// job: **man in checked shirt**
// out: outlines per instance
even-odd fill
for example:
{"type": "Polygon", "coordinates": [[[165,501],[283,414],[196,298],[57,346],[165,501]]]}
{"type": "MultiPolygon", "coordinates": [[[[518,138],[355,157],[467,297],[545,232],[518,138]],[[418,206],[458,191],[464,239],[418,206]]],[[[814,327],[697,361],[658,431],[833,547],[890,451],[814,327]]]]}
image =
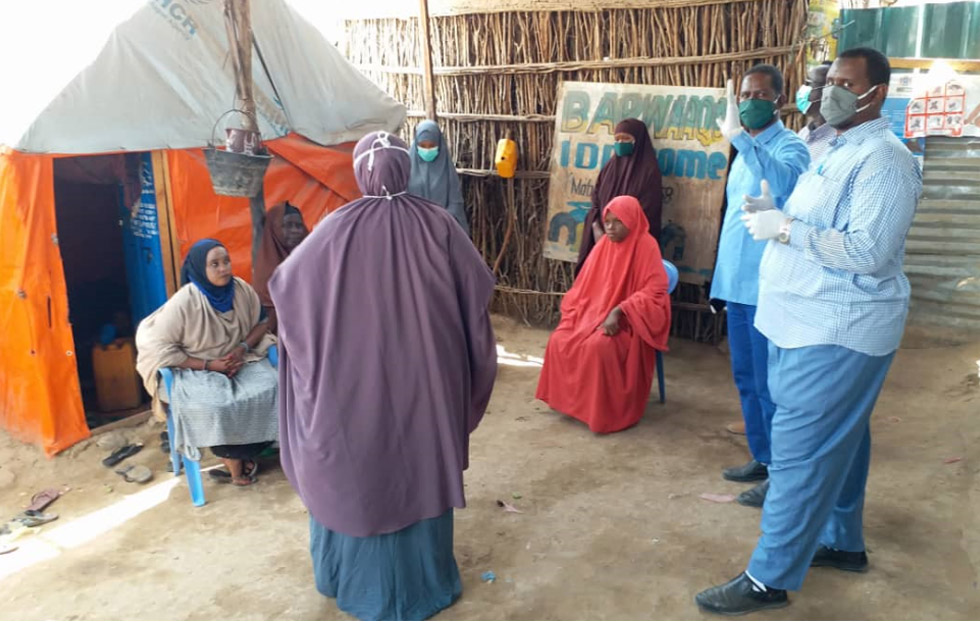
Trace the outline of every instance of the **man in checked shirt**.
{"type": "Polygon", "coordinates": [[[727,583],[704,591],[695,598],[700,608],[717,613],[736,614],[788,605],[786,590],[799,590],[810,567],[823,566],[859,573],[867,569],[862,520],[865,487],[870,459],[870,416],[904,330],[910,290],[903,268],[905,241],[922,188],[921,173],[910,151],[891,133],[889,122],[879,116],[888,88],[890,69],[886,56],[868,47],[843,51],[829,70],[820,112],[838,133],[824,158],[803,175],[781,211],[765,196],[747,199],[743,220],[755,239],[769,241],[762,260],[756,326],[769,340],[769,387],[775,407],[771,436],[770,489],[763,508],[760,539],[745,572],[727,583]]]}

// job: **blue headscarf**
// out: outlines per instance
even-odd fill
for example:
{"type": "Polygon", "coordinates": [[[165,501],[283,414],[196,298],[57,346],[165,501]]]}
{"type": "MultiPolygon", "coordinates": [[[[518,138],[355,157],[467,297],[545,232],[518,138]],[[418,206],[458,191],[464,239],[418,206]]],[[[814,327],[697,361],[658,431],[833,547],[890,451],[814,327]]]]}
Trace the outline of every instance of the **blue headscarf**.
{"type": "Polygon", "coordinates": [[[420,122],[416,129],[415,138],[410,149],[411,165],[411,173],[408,190],[409,193],[429,200],[446,208],[468,234],[470,230],[465,211],[460,181],[453,161],[443,138],[442,132],[436,123],[430,120],[420,122]],[[439,150],[437,158],[432,162],[423,161],[417,151],[418,143],[427,140],[435,142],[439,150]]]}
{"type": "Polygon", "coordinates": [[[213,239],[202,239],[193,245],[187,255],[183,264],[181,272],[182,286],[191,283],[202,292],[216,311],[222,313],[232,310],[235,291],[235,282],[233,278],[227,285],[219,287],[215,285],[208,279],[206,271],[208,253],[213,249],[219,247],[225,248],[223,244],[213,239]]]}

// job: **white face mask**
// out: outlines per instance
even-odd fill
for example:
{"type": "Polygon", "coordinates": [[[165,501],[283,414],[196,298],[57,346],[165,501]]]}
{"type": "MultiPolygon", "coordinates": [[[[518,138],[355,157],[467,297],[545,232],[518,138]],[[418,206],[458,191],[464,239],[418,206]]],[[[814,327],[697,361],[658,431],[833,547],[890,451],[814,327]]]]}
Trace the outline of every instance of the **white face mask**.
{"type": "Polygon", "coordinates": [[[863,99],[868,96],[877,89],[879,85],[874,86],[862,95],[858,95],[840,86],[829,85],[824,87],[821,99],[821,113],[828,124],[835,128],[845,126],[855,115],[871,106],[870,102],[860,108],[857,104],[858,100],[863,99]]]}

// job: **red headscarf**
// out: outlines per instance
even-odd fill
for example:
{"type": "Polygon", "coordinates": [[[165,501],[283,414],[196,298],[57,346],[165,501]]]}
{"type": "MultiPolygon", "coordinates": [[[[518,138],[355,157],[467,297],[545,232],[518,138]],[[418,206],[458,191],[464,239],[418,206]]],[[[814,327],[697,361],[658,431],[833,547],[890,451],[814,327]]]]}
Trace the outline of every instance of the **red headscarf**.
{"type": "Polygon", "coordinates": [[[573,318],[576,333],[594,332],[617,304],[622,309],[632,330],[648,345],[658,350],[667,350],[671,311],[668,291],[668,281],[658,243],[650,234],[648,220],[638,200],[631,196],[618,196],[611,200],[603,211],[603,216],[611,212],[630,230],[625,240],[615,243],[604,235],[589,255],[581,271],[563,300],[561,307],[563,318],[573,318]],[[655,325],[645,320],[656,319],[655,325]]]}

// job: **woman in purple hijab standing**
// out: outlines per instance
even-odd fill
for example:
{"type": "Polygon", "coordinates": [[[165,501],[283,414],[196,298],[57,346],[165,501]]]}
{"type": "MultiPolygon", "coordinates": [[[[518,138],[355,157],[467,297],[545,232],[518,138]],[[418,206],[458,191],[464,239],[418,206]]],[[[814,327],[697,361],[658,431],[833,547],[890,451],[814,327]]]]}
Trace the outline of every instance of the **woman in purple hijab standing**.
{"type": "Polygon", "coordinates": [[[425,619],[453,603],[462,591],[453,551],[453,508],[464,507],[463,472],[467,467],[469,437],[484,415],[496,373],[496,348],[488,310],[495,279],[462,229],[444,207],[406,193],[411,167],[408,146],[396,137],[379,131],[361,139],[354,151],[354,172],[363,197],[331,213],[280,266],[268,284],[279,321],[281,460],[288,478],[311,513],[311,551],[318,591],[336,599],[339,608],[361,619],[425,619]]]}

